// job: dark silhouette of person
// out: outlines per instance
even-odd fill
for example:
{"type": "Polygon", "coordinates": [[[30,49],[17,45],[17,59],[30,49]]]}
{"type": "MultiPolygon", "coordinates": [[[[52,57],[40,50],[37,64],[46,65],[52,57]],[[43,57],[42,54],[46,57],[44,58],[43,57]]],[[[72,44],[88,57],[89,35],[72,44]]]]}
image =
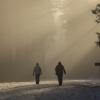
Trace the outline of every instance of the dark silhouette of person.
{"type": "Polygon", "coordinates": [[[56,74],[58,79],[59,85],[60,86],[62,86],[63,78],[63,74],[67,75],[66,74],[66,72],[64,67],[61,62],[59,62],[55,69],[56,74]]]}
{"type": "Polygon", "coordinates": [[[35,77],[35,81],[37,85],[38,83],[39,85],[41,72],[41,68],[39,64],[39,63],[36,63],[36,64],[33,71],[33,76],[35,77]]]}

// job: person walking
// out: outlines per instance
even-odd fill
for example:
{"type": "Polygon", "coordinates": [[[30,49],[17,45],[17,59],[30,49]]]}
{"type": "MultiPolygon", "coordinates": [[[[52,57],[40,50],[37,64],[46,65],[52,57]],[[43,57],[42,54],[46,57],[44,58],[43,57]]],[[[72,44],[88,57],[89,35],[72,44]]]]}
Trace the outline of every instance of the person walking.
{"type": "Polygon", "coordinates": [[[35,81],[37,85],[38,83],[39,85],[41,72],[41,68],[39,64],[39,63],[36,63],[36,64],[33,71],[33,76],[35,77],[35,81]]]}
{"type": "Polygon", "coordinates": [[[58,64],[55,68],[55,70],[58,80],[59,86],[62,86],[63,78],[63,74],[67,75],[66,74],[66,72],[64,67],[61,62],[58,62],[58,64]]]}

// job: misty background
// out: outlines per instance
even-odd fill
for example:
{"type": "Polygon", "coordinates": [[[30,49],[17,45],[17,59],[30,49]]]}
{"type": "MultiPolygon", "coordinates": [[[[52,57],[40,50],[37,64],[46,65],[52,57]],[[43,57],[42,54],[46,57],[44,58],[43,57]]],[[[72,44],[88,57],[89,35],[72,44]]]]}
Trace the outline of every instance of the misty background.
{"type": "Polygon", "coordinates": [[[61,61],[65,67],[67,74],[66,79],[98,79],[100,76],[100,68],[94,66],[94,63],[100,61],[100,48],[97,47],[95,43],[97,40],[96,32],[100,32],[100,25],[96,23],[95,22],[95,17],[96,16],[92,15],[91,10],[95,8],[96,4],[99,3],[99,0],[74,0],[76,1],[70,0],[0,0],[0,82],[15,81],[29,81],[33,80],[32,72],[36,62],[39,62],[42,68],[42,79],[46,79],[47,80],[52,79],[56,79],[55,73],[54,71],[56,64],[57,66],[58,61],[61,61]]]}

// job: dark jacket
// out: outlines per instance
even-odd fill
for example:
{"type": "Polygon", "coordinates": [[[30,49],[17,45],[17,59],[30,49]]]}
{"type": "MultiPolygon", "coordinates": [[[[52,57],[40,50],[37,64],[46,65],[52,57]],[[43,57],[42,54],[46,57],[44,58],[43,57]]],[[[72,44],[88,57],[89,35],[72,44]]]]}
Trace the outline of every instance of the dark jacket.
{"type": "Polygon", "coordinates": [[[41,73],[41,69],[39,65],[36,65],[33,71],[33,76],[35,74],[36,75],[40,75],[41,73]]]}
{"type": "Polygon", "coordinates": [[[56,75],[63,75],[63,73],[66,74],[66,72],[63,65],[62,64],[58,64],[55,69],[56,75]]]}

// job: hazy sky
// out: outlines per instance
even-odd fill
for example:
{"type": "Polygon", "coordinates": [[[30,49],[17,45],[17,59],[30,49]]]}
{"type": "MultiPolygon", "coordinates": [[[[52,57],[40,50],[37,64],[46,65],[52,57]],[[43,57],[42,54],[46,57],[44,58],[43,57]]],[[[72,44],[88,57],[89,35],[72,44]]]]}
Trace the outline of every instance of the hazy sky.
{"type": "Polygon", "coordinates": [[[95,67],[94,64],[95,61],[100,61],[100,57],[99,56],[100,52],[99,48],[97,48],[94,42],[97,40],[95,33],[100,31],[100,25],[95,23],[95,17],[96,16],[92,15],[91,10],[95,8],[96,4],[99,3],[99,0],[44,0],[0,0],[0,81],[6,81],[10,80],[14,81],[19,80],[31,80],[32,78],[32,72],[34,65],[37,61],[40,62],[44,72],[43,76],[44,78],[46,73],[50,72],[51,78],[54,73],[54,68],[59,60],[62,61],[65,66],[66,69],[69,74],[68,78],[89,78],[98,77],[99,73],[98,68],[95,67]]]}

